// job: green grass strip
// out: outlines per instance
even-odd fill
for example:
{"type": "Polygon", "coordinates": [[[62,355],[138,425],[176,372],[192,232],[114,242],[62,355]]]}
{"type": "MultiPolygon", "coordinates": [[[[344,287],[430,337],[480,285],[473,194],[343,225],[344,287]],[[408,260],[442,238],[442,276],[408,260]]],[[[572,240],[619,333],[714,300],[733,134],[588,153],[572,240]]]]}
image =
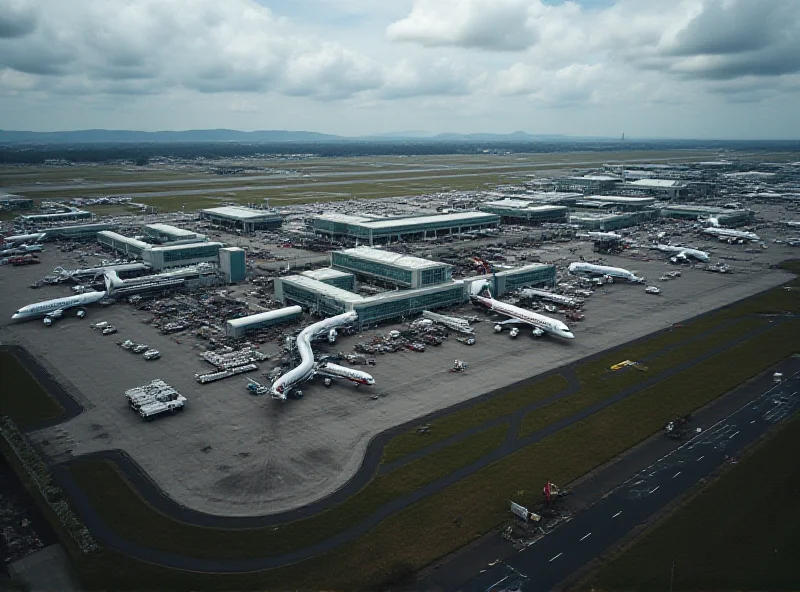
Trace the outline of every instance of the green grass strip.
{"type": "Polygon", "coordinates": [[[499,446],[504,439],[509,425],[503,424],[482,432],[375,479],[358,493],[336,507],[310,518],[278,526],[238,530],[199,527],[170,519],[151,508],[133,489],[111,462],[93,461],[72,465],[69,469],[73,477],[90,498],[98,513],[108,525],[125,538],[159,550],[203,558],[245,558],[278,555],[300,549],[325,539],[356,524],[386,503],[421,487],[479,459],[499,446]]]}
{"type": "Polygon", "coordinates": [[[465,409],[430,422],[430,431],[421,435],[415,428],[393,438],[385,448],[382,462],[387,463],[485,422],[512,413],[522,407],[555,394],[568,387],[568,383],[565,378],[559,375],[555,375],[487,400],[465,409]]]}
{"type": "Polygon", "coordinates": [[[54,399],[45,390],[10,352],[0,352],[0,377],[2,377],[2,387],[0,387],[0,415],[9,416],[16,424],[22,428],[59,417],[64,411],[63,407],[54,399]]]}
{"type": "Polygon", "coordinates": [[[584,408],[612,396],[621,390],[635,385],[651,378],[659,372],[692,360],[707,351],[730,342],[734,338],[765,325],[766,321],[759,318],[748,318],[740,321],[722,330],[684,346],[677,346],[670,355],[662,356],[653,363],[648,362],[649,371],[641,372],[631,369],[609,377],[607,368],[604,375],[596,376],[594,380],[585,382],[581,391],[557,401],[549,405],[526,414],[521,423],[519,436],[524,437],[537,431],[556,421],[569,417],[584,408]]]}

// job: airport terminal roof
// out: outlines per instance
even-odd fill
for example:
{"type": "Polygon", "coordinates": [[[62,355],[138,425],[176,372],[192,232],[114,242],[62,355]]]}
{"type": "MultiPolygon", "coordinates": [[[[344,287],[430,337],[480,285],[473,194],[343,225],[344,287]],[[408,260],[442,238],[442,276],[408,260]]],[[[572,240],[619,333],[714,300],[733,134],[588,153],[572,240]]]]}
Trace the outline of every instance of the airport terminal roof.
{"type": "Polygon", "coordinates": [[[320,294],[340,301],[351,302],[359,302],[363,300],[363,297],[357,294],[322,282],[302,275],[292,275],[279,278],[281,282],[290,282],[312,292],[320,294]]]}
{"type": "Polygon", "coordinates": [[[105,230],[98,232],[98,234],[109,238],[141,249],[147,249],[153,246],[152,245],[134,238],[128,237],[112,231],[105,230]]]}
{"type": "Polygon", "coordinates": [[[155,223],[149,224],[146,227],[159,232],[175,236],[192,237],[198,236],[195,232],[170,225],[162,223],[155,223]]]}
{"type": "Polygon", "coordinates": [[[268,217],[271,218],[281,216],[276,211],[256,209],[238,206],[223,206],[221,207],[202,209],[203,213],[239,220],[251,220],[268,217]]]}
{"type": "Polygon", "coordinates": [[[390,265],[407,269],[421,269],[445,267],[450,266],[447,264],[433,261],[412,256],[400,254],[380,249],[364,246],[360,246],[354,248],[337,251],[340,253],[366,260],[390,265]]]}
{"type": "Polygon", "coordinates": [[[170,251],[203,247],[223,247],[223,243],[215,242],[203,242],[199,241],[195,243],[186,243],[174,245],[147,245],[148,249],[155,252],[160,251],[170,251]]]}
{"type": "Polygon", "coordinates": [[[469,221],[483,218],[487,220],[492,219],[496,219],[496,215],[479,212],[459,212],[449,214],[422,216],[417,217],[360,222],[359,225],[367,228],[376,229],[390,228],[394,226],[423,225],[431,223],[452,222],[469,221]]]}
{"type": "Polygon", "coordinates": [[[328,279],[333,279],[352,276],[351,273],[341,271],[333,268],[328,267],[314,270],[309,270],[301,272],[302,275],[321,281],[328,279]]]}
{"type": "Polygon", "coordinates": [[[533,203],[529,200],[522,200],[507,199],[496,201],[486,202],[481,205],[496,208],[506,208],[540,212],[553,211],[563,211],[567,206],[562,206],[550,204],[537,204],[533,203]]]}
{"type": "Polygon", "coordinates": [[[376,220],[372,217],[371,217],[338,213],[328,213],[315,216],[315,218],[328,220],[333,222],[348,223],[352,224],[376,220]]]}
{"type": "Polygon", "coordinates": [[[647,178],[645,179],[639,179],[628,183],[628,185],[653,188],[663,188],[680,187],[685,185],[684,181],[677,180],[655,179],[647,178]]]}
{"type": "Polygon", "coordinates": [[[633,204],[653,204],[656,198],[644,196],[626,196],[604,195],[591,195],[591,201],[633,204]]]}

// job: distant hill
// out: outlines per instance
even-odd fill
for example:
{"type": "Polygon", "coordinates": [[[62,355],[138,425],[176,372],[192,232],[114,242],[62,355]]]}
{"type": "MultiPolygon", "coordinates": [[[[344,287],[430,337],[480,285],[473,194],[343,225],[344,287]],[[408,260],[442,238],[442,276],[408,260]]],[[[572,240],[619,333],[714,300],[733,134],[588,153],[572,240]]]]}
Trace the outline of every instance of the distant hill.
{"type": "Polygon", "coordinates": [[[87,130],[48,132],[12,131],[0,130],[0,143],[38,143],[42,144],[73,143],[141,143],[145,142],[162,143],[178,142],[187,143],[222,142],[310,142],[341,141],[347,139],[339,136],[305,131],[268,130],[247,132],[225,129],[147,132],[142,131],[93,129],[87,130]]]}
{"type": "Polygon", "coordinates": [[[226,129],[145,132],[147,131],[91,129],[87,130],[49,132],[16,131],[0,130],[0,144],[42,144],[133,143],[214,143],[237,142],[243,143],[322,142],[463,142],[467,143],[484,142],[504,142],[508,143],[577,140],[582,139],[563,135],[535,135],[520,131],[508,134],[480,133],[465,134],[457,133],[435,134],[423,131],[403,131],[382,133],[357,137],[342,136],[308,131],[262,130],[249,132],[226,129]]]}

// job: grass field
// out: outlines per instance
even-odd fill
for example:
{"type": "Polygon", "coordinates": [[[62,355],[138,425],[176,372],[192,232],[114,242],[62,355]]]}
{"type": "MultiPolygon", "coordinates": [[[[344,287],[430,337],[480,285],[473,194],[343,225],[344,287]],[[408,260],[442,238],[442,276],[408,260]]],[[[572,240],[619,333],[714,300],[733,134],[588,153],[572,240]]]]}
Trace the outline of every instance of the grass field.
{"type": "Polygon", "coordinates": [[[13,355],[5,351],[0,351],[0,375],[2,382],[0,389],[0,415],[7,415],[22,428],[58,417],[65,411],[20,364],[13,355]]]}
{"type": "Polygon", "coordinates": [[[797,452],[800,448],[800,418],[795,418],[669,517],[657,524],[636,541],[587,578],[581,588],[595,590],[796,590],[800,584],[798,561],[800,557],[800,505],[797,500],[800,489],[800,473],[797,469],[797,452]],[[669,585],[674,560],[674,583],[669,585]]]}

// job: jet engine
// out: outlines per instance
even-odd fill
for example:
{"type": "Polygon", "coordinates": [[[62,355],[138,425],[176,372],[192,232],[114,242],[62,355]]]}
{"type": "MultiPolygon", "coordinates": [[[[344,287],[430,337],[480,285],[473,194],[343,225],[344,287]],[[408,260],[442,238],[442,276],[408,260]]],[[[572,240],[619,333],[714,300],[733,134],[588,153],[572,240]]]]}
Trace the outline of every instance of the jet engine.
{"type": "Polygon", "coordinates": [[[545,332],[541,329],[537,327],[532,330],[532,335],[535,337],[539,337],[543,336],[545,332]]]}
{"type": "Polygon", "coordinates": [[[53,323],[52,318],[48,317],[44,317],[43,321],[46,326],[49,326],[53,323]]]}
{"type": "Polygon", "coordinates": [[[82,309],[79,309],[76,314],[78,318],[84,318],[86,314],[86,311],[82,309]]]}
{"type": "Polygon", "coordinates": [[[519,333],[519,329],[515,327],[511,329],[510,333],[510,337],[515,338],[517,337],[519,333]]]}
{"type": "Polygon", "coordinates": [[[494,331],[500,333],[498,332],[502,332],[502,325],[498,324],[494,326],[494,331]]]}

